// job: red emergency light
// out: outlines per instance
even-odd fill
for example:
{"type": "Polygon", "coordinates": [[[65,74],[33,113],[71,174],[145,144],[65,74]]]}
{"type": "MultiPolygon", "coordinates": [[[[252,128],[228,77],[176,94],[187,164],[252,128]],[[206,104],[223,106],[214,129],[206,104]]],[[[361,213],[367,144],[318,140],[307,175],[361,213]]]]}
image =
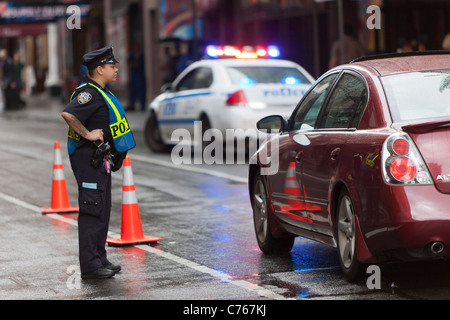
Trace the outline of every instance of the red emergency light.
{"type": "Polygon", "coordinates": [[[261,47],[256,47],[256,48],[248,46],[241,47],[231,46],[224,46],[208,45],[206,48],[206,54],[211,58],[231,58],[246,59],[269,58],[276,58],[280,56],[280,50],[275,46],[261,47]]]}

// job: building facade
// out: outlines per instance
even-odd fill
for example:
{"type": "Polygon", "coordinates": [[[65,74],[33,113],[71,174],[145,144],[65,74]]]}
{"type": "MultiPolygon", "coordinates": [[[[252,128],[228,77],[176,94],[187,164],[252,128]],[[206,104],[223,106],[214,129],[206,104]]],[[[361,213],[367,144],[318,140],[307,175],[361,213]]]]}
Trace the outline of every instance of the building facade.
{"type": "Polygon", "coordinates": [[[334,42],[340,40],[345,26],[350,26],[355,31],[354,36],[361,44],[367,54],[423,49],[436,50],[441,49],[442,39],[450,30],[450,1],[446,0],[215,0],[105,0],[80,1],[74,0],[46,1],[22,0],[18,1],[0,2],[0,49],[6,49],[11,56],[14,51],[20,51],[24,64],[33,66],[37,82],[34,91],[41,92],[49,88],[56,96],[60,87],[64,100],[80,80],[81,57],[85,52],[111,44],[120,63],[119,80],[115,86],[123,96],[127,95],[129,77],[128,56],[135,45],[139,45],[143,50],[148,102],[158,94],[166,78],[168,59],[182,55],[189,55],[189,61],[201,59],[206,44],[258,45],[278,45],[284,58],[298,62],[316,78],[328,69],[331,49],[334,42]],[[69,28],[67,24],[72,13],[60,13],[71,5],[76,5],[83,8],[79,28],[69,28]],[[36,20],[36,14],[26,15],[32,9],[47,15],[36,20]],[[367,21],[379,20],[379,28],[370,28],[367,21]],[[367,12],[371,5],[379,9],[379,13],[367,12]]]}

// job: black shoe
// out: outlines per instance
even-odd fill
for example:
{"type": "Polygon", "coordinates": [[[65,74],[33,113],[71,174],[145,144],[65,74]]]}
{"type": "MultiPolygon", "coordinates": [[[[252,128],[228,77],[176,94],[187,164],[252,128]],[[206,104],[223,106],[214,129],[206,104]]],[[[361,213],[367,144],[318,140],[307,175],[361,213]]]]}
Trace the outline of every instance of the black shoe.
{"type": "Polygon", "coordinates": [[[115,265],[110,262],[106,265],[104,265],[104,268],[106,268],[110,270],[115,272],[116,273],[121,271],[121,266],[119,265],[115,265]]]}
{"type": "Polygon", "coordinates": [[[102,267],[98,269],[97,270],[85,273],[82,273],[81,276],[82,279],[102,279],[109,278],[115,275],[115,272],[105,267],[102,267]]]}

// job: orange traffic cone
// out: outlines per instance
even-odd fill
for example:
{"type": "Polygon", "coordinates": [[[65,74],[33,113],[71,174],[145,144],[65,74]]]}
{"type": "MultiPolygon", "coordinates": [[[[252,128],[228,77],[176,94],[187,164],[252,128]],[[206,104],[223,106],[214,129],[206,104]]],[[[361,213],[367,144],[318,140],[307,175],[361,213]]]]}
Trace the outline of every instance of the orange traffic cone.
{"type": "Polygon", "coordinates": [[[73,213],[79,211],[79,207],[71,207],[69,204],[68,196],[65,179],[64,178],[63,167],[59,142],[55,142],[54,149],[55,149],[54,154],[53,177],[52,186],[51,208],[42,208],[42,214],[51,213],[73,213]]]}
{"type": "Polygon", "coordinates": [[[130,158],[128,156],[124,159],[123,166],[124,170],[123,181],[122,208],[121,231],[121,239],[107,239],[108,244],[117,246],[141,243],[156,242],[162,239],[161,238],[150,236],[145,236],[143,233],[140,216],[139,208],[136,195],[130,158]]]}

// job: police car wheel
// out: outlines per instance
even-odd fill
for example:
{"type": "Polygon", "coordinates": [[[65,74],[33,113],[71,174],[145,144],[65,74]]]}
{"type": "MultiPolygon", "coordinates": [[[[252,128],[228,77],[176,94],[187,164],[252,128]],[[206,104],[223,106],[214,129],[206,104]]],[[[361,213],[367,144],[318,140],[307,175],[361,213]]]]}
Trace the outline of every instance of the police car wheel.
{"type": "Polygon", "coordinates": [[[147,144],[150,149],[156,152],[161,152],[166,150],[167,149],[167,145],[162,141],[160,129],[158,125],[158,122],[155,114],[153,113],[152,113],[147,120],[145,126],[145,140],[147,144]]]}
{"type": "Polygon", "coordinates": [[[291,235],[286,235],[283,237],[278,238],[274,237],[272,233],[270,205],[264,180],[259,171],[258,171],[255,176],[252,186],[251,201],[253,212],[254,227],[257,241],[259,247],[265,254],[282,253],[290,252],[294,243],[295,237],[291,235]]]}

